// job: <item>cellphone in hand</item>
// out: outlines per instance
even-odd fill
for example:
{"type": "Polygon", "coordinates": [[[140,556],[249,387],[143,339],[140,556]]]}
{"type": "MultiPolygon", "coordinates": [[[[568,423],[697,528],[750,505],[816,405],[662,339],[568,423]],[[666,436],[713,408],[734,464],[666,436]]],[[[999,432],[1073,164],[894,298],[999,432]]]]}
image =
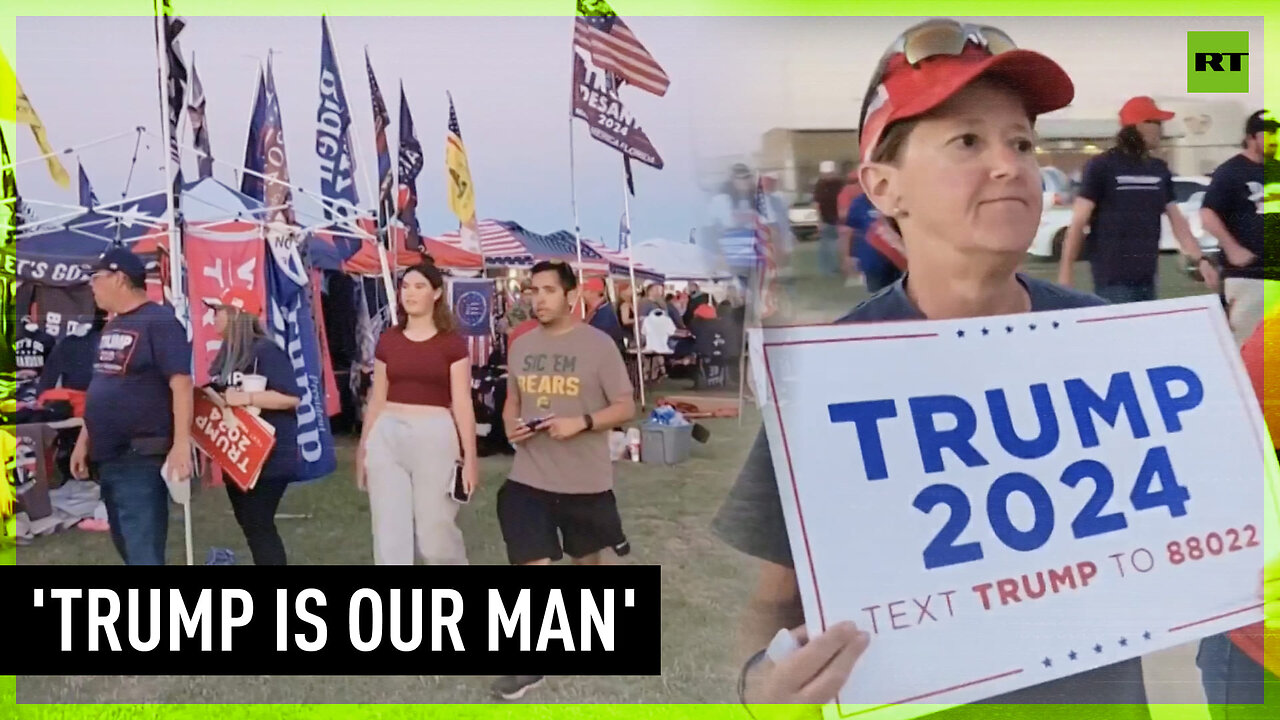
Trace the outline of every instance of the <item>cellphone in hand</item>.
{"type": "Polygon", "coordinates": [[[466,504],[470,501],[470,496],[466,489],[463,477],[462,464],[456,464],[454,472],[449,494],[451,499],[460,504],[466,504]]]}

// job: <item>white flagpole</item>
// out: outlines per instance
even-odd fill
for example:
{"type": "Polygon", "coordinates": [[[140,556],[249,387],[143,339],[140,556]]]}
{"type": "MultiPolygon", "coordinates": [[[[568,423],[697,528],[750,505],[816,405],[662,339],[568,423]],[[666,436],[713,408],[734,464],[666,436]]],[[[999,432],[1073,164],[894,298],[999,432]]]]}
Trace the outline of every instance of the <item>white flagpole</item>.
{"type": "MultiPolygon", "coordinates": [[[[576,169],[574,139],[574,118],[573,106],[576,88],[571,88],[571,112],[569,118],[569,143],[570,165],[571,203],[577,252],[577,264],[578,282],[580,289],[584,282],[582,241],[576,194],[576,169]]],[[[571,42],[571,55],[576,63],[577,57],[577,52],[571,42]]],[[[581,306],[584,320],[586,317],[586,305],[584,301],[581,306]]]]}
{"type": "Polygon", "coordinates": [[[116,140],[129,135],[136,134],[143,130],[142,125],[131,131],[118,133],[98,140],[36,156],[26,157],[20,160],[16,160],[8,164],[0,165],[0,171],[6,171],[30,163],[43,161],[50,157],[67,154],[76,154],[82,150],[116,140]]]}
{"type": "MultiPolygon", "coordinates": [[[[632,236],[629,206],[629,189],[624,165],[623,179],[624,218],[627,230],[628,265],[630,278],[630,287],[632,303],[633,327],[634,331],[638,388],[640,395],[640,404],[642,411],[646,404],[645,383],[643,363],[644,355],[641,343],[641,319],[638,314],[638,304],[634,264],[630,257],[632,244],[632,236]]],[[[581,252],[581,244],[578,251],[581,252]]]]}
{"type": "MultiPolygon", "coordinates": [[[[374,242],[378,248],[378,252],[385,289],[387,293],[391,320],[392,324],[398,323],[397,313],[395,301],[395,289],[389,266],[385,249],[380,240],[374,242]]],[[[360,166],[362,178],[366,187],[366,192],[373,202],[376,209],[379,197],[371,180],[367,164],[359,160],[362,156],[362,152],[358,133],[353,132],[349,125],[347,132],[348,140],[352,143],[353,152],[357,160],[356,164],[360,166]]],[[[330,39],[333,46],[333,55],[335,66],[340,76],[344,76],[341,66],[340,55],[337,49],[337,42],[331,26],[329,26],[330,39]]],[[[348,97],[348,113],[352,113],[350,100],[348,97]]]]}
{"type": "Polygon", "coordinates": [[[159,97],[162,114],[163,153],[165,161],[165,173],[169,243],[170,298],[177,318],[187,330],[189,340],[191,336],[191,329],[187,314],[185,300],[182,295],[182,251],[174,201],[172,160],[171,155],[171,136],[169,126],[169,112],[168,93],[169,77],[167,57],[167,49],[168,39],[164,29],[164,15],[156,6],[157,57],[159,70],[159,97]]]}

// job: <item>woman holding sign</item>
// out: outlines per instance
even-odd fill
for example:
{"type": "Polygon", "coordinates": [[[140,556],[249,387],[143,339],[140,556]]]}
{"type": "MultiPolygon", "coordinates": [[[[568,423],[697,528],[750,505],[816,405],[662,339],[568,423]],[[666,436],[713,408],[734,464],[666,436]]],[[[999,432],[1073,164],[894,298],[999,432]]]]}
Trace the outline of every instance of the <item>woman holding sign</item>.
{"type": "Polygon", "coordinates": [[[357,485],[369,493],[376,565],[412,565],[415,561],[415,537],[417,555],[429,564],[467,564],[466,548],[456,518],[461,503],[466,502],[479,483],[474,410],[471,400],[471,365],[465,340],[454,331],[453,313],[444,297],[445,287],[442,272],[429,260],[405,271],[400,284],[400,326],[384,331],[377,345],[373,384],[357,459],[357,485]]]}
{"type": "MultiPolygon", "coordinates": [[[[1034,126],[1037,116],[1069,105],[1075,90],[1065,71],[1046,56],[1020,49],[997,28],[964,25],[950,20],[931,20],[908,29],[888,49],[870,82],[860,119],[861,183],[867,195],[905,244],[909,273],[859,306],[840,322],[863,322],[971,318],[1101,305],[1103,300],[1017,273],[1039,225],[1042,203],[1034,126]]],[[[762,432],[714,524],[718,534],[733,546],[763,561],[762,574],[742,632],[749,648],[763,648],[744,667],[739,685],[744,704],[823,704],[833,701],[872,638],[849,622],[807,631],[769,443],[762,432]]],[[[992,698],[984,702],[1004,704],[1108,704],[1106,718],[1148,718],[1141,662],[1133,659],[992,698]]],[[[992,709],[966,704],[938,715],[947,719],[992,717],[992,709]]],[[[1042,707],[1029,717],[1079,717],[1078,710],[1042,707]]],[[[902,673],[928,673],[931,659],[922,656],[916,665],[901,668],[902,673]]],[[[870,548],[849,548],[850,552],[873,552],[870,548]]]]}
{"type": "Polygon", "coordinates": [[[264,463],[256,484],[247,493],[230,481],[225,484],[235,517],[245,535],[255,565],[280,566],[288,564],[285,548],[274,521],[276,511],[289,483],[297,478],[298,453],[296,409],[300,401],[300,393],[292,364],[285,352],[265,335],[259,319],[261,304],[252,293],[229,289],[217,303],[206,303],[215,310],[215,327],[221,338],[221,345],[210,367],[211,385],[224,389],[223,398],[228,406],[253,408],[274,430],[275,445],[264,463]]]}

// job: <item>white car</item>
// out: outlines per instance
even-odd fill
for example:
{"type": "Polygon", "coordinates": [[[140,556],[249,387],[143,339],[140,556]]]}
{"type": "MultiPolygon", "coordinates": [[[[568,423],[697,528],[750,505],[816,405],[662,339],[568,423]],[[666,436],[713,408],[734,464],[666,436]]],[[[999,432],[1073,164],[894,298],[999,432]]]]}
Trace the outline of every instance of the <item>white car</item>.
{"type": "MultiPolygon", "coordinates": [[[[1207,251],[1216,250],[1218,246],[1217,239],[1202,229],[1199,213],[1204,194],[1209,184],[1209,178],[1204,176],[1175,176],[1173,180],[1175,200],[1202,248],[1207,251]]],[[[1033,256],[1057,260],[1061,254],[1061,249],[1071,217],[1071,204],[1050,204],[1046,197],[1046,205],[1037,234],[1028,252],[1033,256]]],[[[1179,246],[1166,216],[1161,216],[1162,230],[1159,249],[1163,252],[1179,251],[1179,246]]]]}

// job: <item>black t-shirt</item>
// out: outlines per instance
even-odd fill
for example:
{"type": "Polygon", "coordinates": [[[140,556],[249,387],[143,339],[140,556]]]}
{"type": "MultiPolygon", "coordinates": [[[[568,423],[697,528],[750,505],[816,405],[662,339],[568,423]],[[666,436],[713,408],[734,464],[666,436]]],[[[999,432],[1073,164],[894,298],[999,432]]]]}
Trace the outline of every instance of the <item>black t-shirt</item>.
{"type": "Polygon", "coordinates": [[[814,201],[818,206],[821,222],[830,225],[839,225],[840,217],[838,205],[838,198],[845,185],[845,181],[840,178],[823,178],[816,181],[813,195],[814,201]]]}
{"type": "Polygon", "coordinates": [[[1158,158],[1138,159],[1113,149],[1096,157],[1085,166],[1078,195],[1096,203],[1090,222],[1086,246],[1096,286],[1151,283],[1156,275],[1162,231],[1161,218],[1169,204],[1175,201],[1171,173],[1166,163],[1158,158]]]}
{"type": "Polygon", "coordinates": [[[20,330],[14,346],[17,367],[16,376],[18,401],[24,404],[34,403],[38,396],[41,376],[45,369],[47,360],[55,347],[57,340],[38,325],[25,323],[20,330]]]}
{"type": "Polygon", "coordinates": [[[62,387],[72,390],[86,391],[91,383],[98,345],[101,335],[100,331],[92,330],[88,334],[66,336],[55,345],[45,364],[45,369],[40,381],[40,391],[44,391],[58,386],[60,380],[62,387]]]}
{"type": "Polygon", "coordinates": [[[174,375],[191,375],[192,350],[184,329],[169,309],[148,301],[133,311],[113,317],[102,331],[94,364],[94,373],[86,395],[85,421],[90,440],[90,459],[95,462],[110,461],[130,451],[130,442],[137,438],[173,438],[172,396],[168,382],[174,375]]]}
{"type": "Polygon", "coordinates": [[[1224,261],[1223,277],[1230,277],[1259,279],[1263,277],[1264,231],[1264,167],[1262,163],[1257,163],[1242,154],[1238,154],[1215,169],[1201,207],[1214,211],[1222,221],[1229,233],[1244,247],[1256,256],[1255,261],[1246,267],[1236,267],[1224,261]]]}
{"type": "MultiPolygon", "coordinates": [[[[267,338],[258,338],[253,345],[253,356],[247,367],[228,378],[216,378],[218,368],[211,369],[210,373],[219,385],[239,389],[244,374],[256,374],[265,376],[268,390],[298,398],[302,396],[292,363],[284,350],[267,338]]],[[[299,453],[297,443],[297,410],[263,410],[260,417],[275,429],[275,444],[262,469],[260,478],[292,480],[298,477],[299,453]]]]}
{"type": "MultiPolygon", "coordinates": [[[[713,530],[724,542],[749,555],[779,565],[794,567],[773,461],[766,435],[762,430],[757,436],[737,480],[713,522],[713,530]]],[[[1135,707],[1109,709],[1108,718],[1148,718],[1140,660],[1134,659],[1017,691],[986,700],[984,704],[1028,704],[1133,703],[1135,707]]],[[[920,320],[926,319],[909,298],[905,289],[908,276],[879,292],[837,322],[844,323],[920,320]]],[[[1029,293],[1032,312],[1048,311],[1104,305],[1100,298],[1021,275],[1019,279],[1029,293]]],[[[930,717],[939,720],[990,717],[990,710],[978,704],[959,707],[930,717]]]]}

